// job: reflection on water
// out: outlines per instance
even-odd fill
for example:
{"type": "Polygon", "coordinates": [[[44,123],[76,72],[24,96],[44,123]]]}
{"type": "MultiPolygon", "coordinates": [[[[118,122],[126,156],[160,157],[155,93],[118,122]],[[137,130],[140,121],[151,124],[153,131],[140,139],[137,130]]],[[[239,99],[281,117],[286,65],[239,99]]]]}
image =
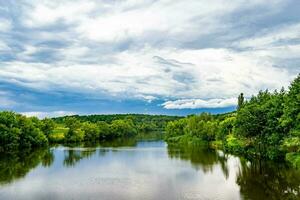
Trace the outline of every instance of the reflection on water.
{"type": "Polygon", "coordinates": [[[212,172],[214,168],[215,164],[221,166],[222,171],[225,178],[228,178],[229,173],[227,164],[227,160],[228,156],[219,151],[212,150],[206,147],[200,146],[168,146],[168,154],[170,158],[180,158],[178,159],[189,161],[195,169],[200,169],[205,172],[212,172]]]}
{"type": "Polygon", "coordinates": [[[245,162],[241,162],[241,166],[237,174],[238,174],[236,182],[240,186],[240,190],[243,195],[245,199],[293,199],[300,199],[300,170],[289,169],[285,166],[276,165],[271,163],[252,163],[251,166],[247,165],[245,162]]]}
{"type": "Polygon", "coordinates": [[[25,177],[28,172],[36,167],[40,164],[44,167],[50,167],[54,161],[54,156],[53,152],[49,149],[39,149],[32,152],[18,152],[14,154],[4,155],[0,155],[0,186],[5,184],[9,184],[10,183],[17,179],[25,177]]]}
{"type": "Polygon", "coordinates": [[[229,165],[237,158],[230,155],[226,155],[221,152],[199,147],[180,147],[169,147],[168,151],[170,158],[177,158],[188,161],[191,163],[194,168],[205,172],[205,173],[209,172],[214,173],[213,170],[216,165],[221,167],[224,177],[228,179],[230,170],[235,174],[236,183],[240,188],[241,199],[253,199],[257,200],[264,199],[300,199],[300,170],[291,169],[282,164],[267,162],[250,162],[243,159],[238,159],[237,165],[234,171],[232,165],[229,165]]]}
{"type": "Polygon", "coordinates": [[[215,151],[202,147],[167,146],[163,141],[137,141],[133,139],[124,141],[120,140],[111,143],[97,144],[84,144],[71,147],[58,146],[47,149],[40,149],[33,152],[26,152],[9,155],[0,155],[0,199],[85,199],[231,199],[300,199],[300,171],[289,169],[285,166],[281,166],[270,163],[251,163],[233,156],[224,154],[220,151],[215,151]]]}

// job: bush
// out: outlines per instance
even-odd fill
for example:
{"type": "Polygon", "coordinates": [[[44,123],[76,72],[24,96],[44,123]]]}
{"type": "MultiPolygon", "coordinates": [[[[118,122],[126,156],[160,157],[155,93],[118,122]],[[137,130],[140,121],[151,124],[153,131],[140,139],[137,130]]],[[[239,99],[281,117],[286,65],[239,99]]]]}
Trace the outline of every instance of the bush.
{"type": "Polygon", "coordinates": [[[240,154],[244,153],[244,149],[246,145],[246,142],[240,139],[239,139],[232,134],[231,134],[227,136],[226,141],[225,147],[227,151],[234,153],[240,154]]]}
{"type": "Polygon", "coordinates": [[[292,166],[296,168],[300,168],[300,153],[298,152],[296,153],[287,153],[285,159],[286,157],[286,159],[292,166]]]}
{"type": "Polygon", "coordinates": [[[166,132],[165,137],[166,139],[174,137],[180,136],[185,134],[185,130],[184,130],[187,124],[187,123],[186,119],[181,119],[173,122],[169,122],[166,127],[166,132]]]}
{"type": "Polygon", "coordinates": [[[136,130],[132,121],[130,120],[115,120],[111,123],[110,127],[111,131],[109,132],[115,137],[129,137],[133,136],[137,134],[137,130],[136,130]]]}
{"type": "Polygon", "coordinates": [[[82,124],[82,129],[84,132],[84,140],[87,141],[94,141],[99,139],[99,135],[100,131],[98,126],[96,124],[88,122],[86,122],[82,124]]]}

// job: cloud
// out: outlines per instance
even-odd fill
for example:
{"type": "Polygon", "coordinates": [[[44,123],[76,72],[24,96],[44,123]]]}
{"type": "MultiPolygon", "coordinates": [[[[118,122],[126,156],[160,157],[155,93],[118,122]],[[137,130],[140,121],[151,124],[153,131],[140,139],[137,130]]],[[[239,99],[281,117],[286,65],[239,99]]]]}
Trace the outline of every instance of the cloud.
{"type": "Polygon", "coordinates": [[[291,78],[291,76],[286,69],[273,67],[271,62],[266,62],[253,54],[238,53],[222,49],[185,50],[171,49],[166,49],[160,50],[149,48],[145,48],[138,52],[127,51],[113,55],[116,63],[98,65],[94,64],[82,64],[64,65],[61,62],[54,66],[52,64],[36,63],[13,62],[7,63],[0,69],[0,78],[4,81],[35,89],[39,91],[75,91],[96,96],[105,96],[108,98],[113,98],[130,99],[142,97],[146,100],[158,98],[220,98],[232,98],[237,96],[240,92],[244,92],[248,97],[262,89],[267,88],[272,89],[279,88],[283,85],[286,86],[291,78]],[[272,74],[273,79],[269,79],[269,74],[272,74]]]}
{"type": "Polygon", "coordinates": [[[211,99],[207,100],[197,99],[187,99],[171,101],[168,101],[162,104],[166,109],[188,109],[207,108],[216,108],[231,107],[236,106],[236,98],[231,98],[229,99],[211,99]]]}
{"type": "MultiPolygon", "coordinates": [[[[44,93],[42,97],[59,93],[77,95],[94,99],[119,100],[140,100],[149,103],[156,101],[165,101],[164,108],[171,109],[191,108],[215,108],[233,106],[226,101],[234,99],[241,91],[248,97],[263,89],[274,89],[287,86],[299,71],[300,57],[300,19],[294,2],[290,0],[261,1],[234,0],[229,3],[224,0],[213,0],[209,2],[200,0],[175,1],[165,0],[148,0],[144,1],[124,0],[109,1],[103,0],[58,0],[48,1],[28,0],[17,5],[13,3],[5,4],[0,3],[0,9],[4,11],[0,16],[0,82],[28,89],[36,99],[42,98],[36,93],[44,93]]],[[[56,106],[55,110],[66,110],[56,106]]],[[[36,104],[37,100],[26,103],[36,104]]],[[[15,91],[16,97],[20,91],[15,91]]],[[[23,101],[17,97],[16,101],[23,101]]],[[[34,104],[30,108],[34,110],[34,104]]]]}
{"type": "Polygon", "coordinates": [[[14,99],[13,101],[12,95],[11,93],[6,91],[1,91],[0,89],[0,109],[10,109],[17,105],[17,103],[14,99]]]}
{"type": "Polygon", "coordinates": [[[49,26],[54,24],[61,20],[65,23],[72,23],[80,20],[87,14],[92,11],[95,6],[94,2],[90,1],[81,1],[83,0],[72,1],[68,0],[63,2],[55,0],[53,1],[32,1],[32,3],[27,6],[23,7],[25,17],[23,21],[23,25],[30,27],[38,27],[49,26]]]}
{"type": "Polygon", "coordinates": [[[11,30],[12,26],[12,24],[10,20],[4,18],[0,18],[0,33],[3,32],[7,32],[11,30]]]}
{"type": "Polygon", "coordinates": [[[297,39],[298,41],[300,37],[300,23],[292,23],[294,24],[282,25],[278,26],[271,29],[267,29],[263,30],[256,34],[256,36],[240,41],[237,42],[237,45],[242,48],[253,48],[256,50],[273,47],[280,46],[289,45],[293,45],[299,43],[299,40],[297,43],[297,39]],[[289,41],[293,41],[292,43],[289,41]]]}
{"type": "Polygon", "coordinates": [[[246,55],[229,51],[224,49],[186,50],[177,50],[171,49],[159,50],[146,48],[138,52],[123,52],[115,55],[114,58],[117,64],[89,65],[62,65],[58,64],[54,66],[50,64],[17,62],[6,64],[0,69],[0,76],[2,80],[13,81],[25,86],[42,90],[51,90],[59,88],[66,90],[75,90],[90,93],[105,92],[107,96],[112,95],[125,95],[129,94],[138,95],[147,95],[164,96],[176,98],[185,97],[214,98],[221,94],[226,97],[238,94],[242,90],[250,95],[264,86],[272,88],[277,88],[287,83],[290,78],[289,73],[284,69],[280,69],[272,67],[272,63],[266,63],[252,55],[246,55]],[[165,58],[165,63],[157,59],[156,54],[165,58]],[[274,79],[267,79],[269,73],[273,74],[274,79]],[[251,88],[242,84],[251,82],[251,88]],[[254,76],[257,81],[252,81],[254,76]]]}
{"type": "Polygon", "coordinates": [[[30,117],[34,116],[39,118],[42,119],[48,117],[48,118],[53,117],[57,117],[71,115],[75,115],[76,113],[68,111],[59,111],[43,112],[38,111],[34,112],[22,112],[20,113],[26,116],[30,117]]]}

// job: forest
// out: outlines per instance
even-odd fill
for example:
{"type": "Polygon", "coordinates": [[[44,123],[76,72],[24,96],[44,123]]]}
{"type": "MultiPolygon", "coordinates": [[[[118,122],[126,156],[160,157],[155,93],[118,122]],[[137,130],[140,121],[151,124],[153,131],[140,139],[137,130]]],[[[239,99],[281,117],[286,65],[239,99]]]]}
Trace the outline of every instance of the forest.
{"type": "Polygon", "coordinates": [[[161,134],[168,122],[182,118],[175,116],[153,115],[130,114],[114,115],[101,115],[79,116],[78,115],[61,117],[52,119],[46,118],[41,120],[36,117],[29,117],[9,111],[2,111],[0,114],[0,152],[8,152],[46,146],[51,143],[66,143],[71,144],[85,141],[92,142],[113,140],[117,138],[132,137],[141,134],[149,135],[154,132],[161,134]]]}
{"type": "Polygon", "coordinates": [[[268,160],[281,161],[285,160],[295,167],[300,168],[300,73],[291,84],[287,90],[282,89],[278,91],[271,92],[267,90],[261,91],[255,96],[253,96],[249,99],[245,99],[242,93],[239,95],[238,100],[237,110],[233,112],[219,115],[212,115],[208,113],[203,113],[199,115],[191,115],[181,119],[167,123],[165,138],[168,143],[180,143],[187,144],[200,143],[209,145],[210,147],[243,156],[249,159],[264,159],[268,160]]]}

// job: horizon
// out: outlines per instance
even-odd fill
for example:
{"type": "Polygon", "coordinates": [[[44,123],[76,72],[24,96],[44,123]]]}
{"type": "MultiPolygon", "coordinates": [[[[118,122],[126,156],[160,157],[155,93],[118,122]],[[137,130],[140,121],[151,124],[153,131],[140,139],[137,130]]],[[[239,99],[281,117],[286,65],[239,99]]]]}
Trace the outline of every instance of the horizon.
{"type": "Polygon", "coordinates": [[[243,92],[247,100],[261,90],[278,90],[282,87],[287,87],[300,71],[300,2],[295,0],[253,1],[238,0],[227,3],[223,0],[204,1],[200,0],[175,1],[165,0],[148,0],[144,1],[124,0],[107,1],[103,0],[60,0],[49,1],[27,0],[23,1],[0,1],[0,111],[9,110],[29,116],[36,116],[40,118],[72,115],[115,114],[142,114],[183,116],[205,112],[216,114],[235,111],[238,95],[243,92]]]}
{"type": "MultiPolygon", "coordinates": [[[[168,116],[177,117],[181,117],[183,118],[191,115],[195,115],[203,113],[208,113],[213,115],[226,114],[234,112],[236,112],[236,110],[233,110],[233,111],[213,113],[204,111],[199,113],[195,113],[183,115],[169,114],[156,114],[138,113],[103,113],[105,114],[98,113],[80,114],[61,115],[58,114],[58,115],[51,117],[53,116],[44,116],[43,113],[27,113],[26,117],[38,117],[39,119],[50,118],[55,119],[53,118],[58,118],[63,117],[61,118],[67,117],[80,116],[78,117],[85,116],[100,116],[119,115],[127,115],[125,116],[134,115],[138,115],[157,116],[168,116]]],[[[19,113],[22,114],[24,113],[19,113]]]]}

